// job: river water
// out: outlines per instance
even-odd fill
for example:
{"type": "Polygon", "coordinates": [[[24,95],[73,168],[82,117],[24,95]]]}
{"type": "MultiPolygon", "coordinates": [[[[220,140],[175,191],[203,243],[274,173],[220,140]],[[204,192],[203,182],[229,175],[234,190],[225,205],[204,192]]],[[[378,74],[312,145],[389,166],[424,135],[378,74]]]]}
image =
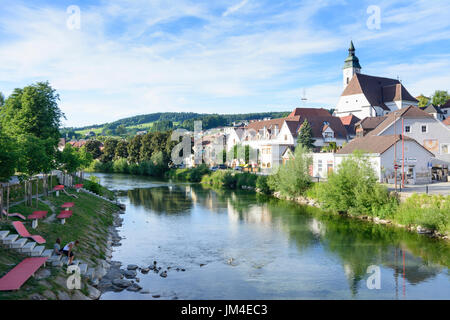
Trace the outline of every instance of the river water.
{"type": "Polygon", "coordinates": [[[96,174],[105,186],[116,191],[121,202],[127,205],[123,226],[119,230],[122,239],[122,246],[114,248],[113,260],[121,261],[125,267],[129,264],[136,264],[142,267],[152,265],[155,260],[163,272],[169,267],[167,279],[151,271],[146,275],[138,273],[140,285],[151,294],[134,293],[126,291],[105,293],[101,299],[450,299],[450,246],[446,243],[401,230],[326,214],[317,209],[305,207],[289,202],[266,197],[250,192],[213,191],[198,185],[182,184],[155,180],[150,178],[116,174],[96,174]]]}

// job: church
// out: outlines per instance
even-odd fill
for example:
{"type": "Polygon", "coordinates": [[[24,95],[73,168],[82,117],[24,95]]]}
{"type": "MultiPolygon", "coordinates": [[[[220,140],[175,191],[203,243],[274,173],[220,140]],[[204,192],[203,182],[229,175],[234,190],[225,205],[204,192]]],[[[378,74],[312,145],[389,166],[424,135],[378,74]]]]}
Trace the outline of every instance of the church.
{"type": "Polygon", "coordinates": [[[349,50],[349,55],[345,61],[343,69],[343,85],[344,89],[342,94],[338,101],[334,115],[338,117],[353,115],[361,119],[368,117],[374,117],[383,116],[393,111],[407,107],[411,105],[418,106],[418,100],[414,98],[402,84],[399,80],[367,75],[361,73],[361,67],[359,60],[355,54],[355,48],[352,41],[349,50]]]}

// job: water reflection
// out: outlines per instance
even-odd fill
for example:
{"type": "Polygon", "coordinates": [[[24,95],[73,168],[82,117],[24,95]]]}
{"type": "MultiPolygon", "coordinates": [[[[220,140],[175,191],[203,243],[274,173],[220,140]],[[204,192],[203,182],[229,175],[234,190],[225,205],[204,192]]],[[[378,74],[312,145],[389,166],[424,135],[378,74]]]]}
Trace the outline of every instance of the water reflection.
{"type": "MultiPolygon", "coordinates": [[[[196,185],[178,184],[148,180],[126,181],[126,177],[103,177],[102,182],[107,182],[117,190],[121,190],[121,183],[125,180],[124,196],[129,203],[122,232],[127,238],[113,257],[126,263],[147,263],[156,259],[185,266],[189,269],[184,277],[172,275],[160,283],[153,278],[149,282],[150,286],[176,292],[182,298],[202,299],[207,298],[223,299],[324,298],[392,299],[413,298],[417,299],[450,298],[450,281],[448,271],[450,263],[450,244],[403,230],[330,215],[316,209],[243,191],[215,191],[196,185]],[[382,275],[382,290],[369,290],[366,286],[367,268],[372,265],[380,266],[382,275]],[[146,249],[130,254],[130,250],[146,245],[146,249]],[[170,277],[178,277],[172,283],[170,277]],[[198,267],[205,262],[207,267],[198,267]],[[130,188],[134,183],[139,187],[130,188]]],[[[132,293],[120,293],[121,298],[132,293]]],[[[145,285],[146,278],[142,277],[141,282],[145,285]]],[[[129,296],[139,299],[143,296],[129,296]]]]}

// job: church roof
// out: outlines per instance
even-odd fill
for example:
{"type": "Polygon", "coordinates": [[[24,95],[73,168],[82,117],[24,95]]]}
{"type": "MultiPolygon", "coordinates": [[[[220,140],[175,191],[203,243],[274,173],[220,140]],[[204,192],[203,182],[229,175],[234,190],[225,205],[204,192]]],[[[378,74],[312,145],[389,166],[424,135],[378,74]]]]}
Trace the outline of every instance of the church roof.
{"type": "Polygon", "coordinates": [[[340,119],[342,123],[346,129],[348,134],[351,135],[356,135],[355,126],[360,120],[359,118],[351,114],[351,115],[343,117],[340,117],[340,119]]]}
{"type": "Polygon", "coordinates": [[[361,67],[358,59],[355,54],[355,48],[352,41],[351,40],[349,51],[349,55],[345,61],[345,63],[343,69],[352,68],[356,68],[361,69],[361,67]]]}
{"type": "Polygon", "coordinates": [[[391,111],[385,104],[386,102],[399,101],[404,100],[402,101],[418,102],[402,85],[399,80],[392,79],[361,74],[356,73],[352,78],[342,94],[342,96],[348,96],[358,94],[364,94],[367,99],[372,106],[380,106],[387,111],[391,111]]]}
{"type": "Polygon", "coordinates": [[[447,117],[443,122],[445,125],[450,126],[450,117],[447,117]]]}

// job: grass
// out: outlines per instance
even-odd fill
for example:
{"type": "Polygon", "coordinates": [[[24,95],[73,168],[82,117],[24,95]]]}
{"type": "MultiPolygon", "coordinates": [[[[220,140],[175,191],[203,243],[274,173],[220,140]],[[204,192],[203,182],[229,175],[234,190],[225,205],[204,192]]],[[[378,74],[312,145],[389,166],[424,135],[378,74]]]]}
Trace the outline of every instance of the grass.
{"type": "MultiPolygon", "coordinates": [[[[48,223],[41,221],[36,229],[31,229],[31,221],[23,222],[31,234],[38,234],[44,237],[47,241],[45,245],[47,249],[52,249],[56,239],[60,236],[63,245],[70,241],[79,240],[80,244],[74,251],[76,258],[85,261],[91,266],[96,265],[98,259],[104,259],[109,227],[113,225],[113,213],[119,209],[116,205],[85,193],[77,193],[78,199],[63,194],[58,197],[54,195],[41,199],[45,202],[51,203],[51,207],[40,201],[38,208],[31,208],[21,204],[11,208],[11,212],[18,212],[27,216],[38,209],[48,211],[47,218],[53,214],[59,214],[61,205],[66,202],[74,202],[73,216],[66,220],[66,224],[62,225],[58,219],[48,223]]],[[[51,268],[52,272],[51,277],[45,280],[51,287],[45,286],[41,282],[30,278],[18,292],[0,292],[0,299],[25,299],[34,293],[42,294],[46,289],[55,292],[62,290],[68,290],[55,282],[56,277],[64,276],[65,269],[51,268]]],[[[8,249],[0,248],[0,277],[25,258],[25,256],[8,249]]],[[[0,220],[0,230],[13,230],[11,223],[14,219],[7,220],[0,220]]],[[[69,193],[74,193],[74,190],[68,190],[69,193]]]]}

